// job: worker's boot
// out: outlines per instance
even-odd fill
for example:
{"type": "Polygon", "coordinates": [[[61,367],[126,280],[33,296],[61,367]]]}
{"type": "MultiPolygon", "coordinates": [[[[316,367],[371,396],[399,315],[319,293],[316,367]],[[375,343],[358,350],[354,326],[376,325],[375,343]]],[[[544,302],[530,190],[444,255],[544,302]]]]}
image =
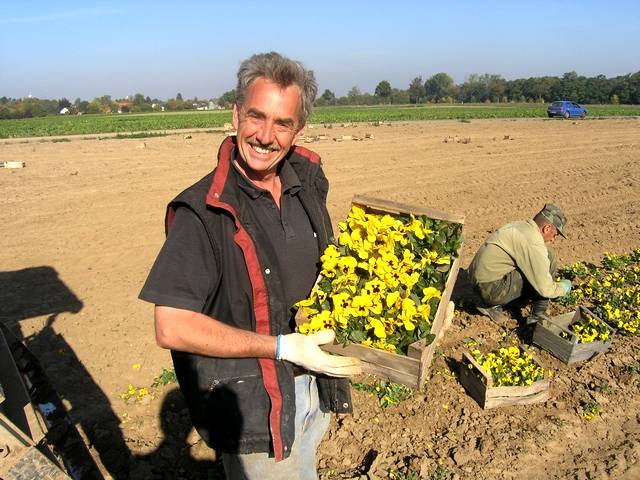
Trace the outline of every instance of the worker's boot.
{"type": "Polygon", "coordinates": [[[509,319],[508,315],[500,305],[492,306],[476,305],[477,310],[481,313],[487,316],[497,324],[502,324],[508,321],[509,319]]]}
{"type": "Polygon", "coordinates": [[[533,300],[532,303],[531,313],[526,320],[526,325],[532,325],[536,324],[539,320],[548,320],[547,312],[547,308],[549,303],[549,299],[543,299],[533,300]]]}

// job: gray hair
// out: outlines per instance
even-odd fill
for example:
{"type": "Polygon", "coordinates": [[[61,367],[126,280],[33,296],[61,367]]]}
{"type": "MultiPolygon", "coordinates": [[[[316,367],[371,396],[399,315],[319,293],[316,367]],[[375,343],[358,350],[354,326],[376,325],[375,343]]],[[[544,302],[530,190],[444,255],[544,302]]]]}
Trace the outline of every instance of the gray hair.
{"type": "Polygon", "coordinates": [[[305,69],[302,63],[287,58],[275,52],[256,54],[241,63],[237,76],[238,80],[235,95],[235,102],[238,107],[242,106],[248,89],[252,82],[261,77],[266,79],[283,88],[296,85],[300,88],[302,102],[300,120],[303,126],[311,112],[317,92],[317,85],[313,71],[305,69]]]}

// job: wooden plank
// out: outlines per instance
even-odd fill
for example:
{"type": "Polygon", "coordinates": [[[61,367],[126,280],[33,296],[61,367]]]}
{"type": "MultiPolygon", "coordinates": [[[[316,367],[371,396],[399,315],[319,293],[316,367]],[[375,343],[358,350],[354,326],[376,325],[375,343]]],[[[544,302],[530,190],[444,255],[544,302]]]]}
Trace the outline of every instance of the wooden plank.
{"type": "Polygon", "coordinates": [[[463,352],[464,359],[465,359],[479,372],[485,380],[483,384],[488,385],[490,388],[493,384],[492,376],[481,367],[481,366],[475,359],[472,355],[467,352],[463,352]]]}
{"type": "Polygon", "coordinates": [[[373,348],[363,345],[353,343],[346,345],[336,343],[323,346],[323,350],[339,355],[357,357],[364,361],[394,370],[402,371],[406,373],[417,377],[419,369],[419,361],[413,358],[373,348]]]}
{"type": "Polygon", "coordinates": [[[469,366],[473,367],[473,365],[463,362],[463,363],[460,369],[460,381],[469,394],[477,401],[480,406],[484,408],[486,397],[485,398],[486,386],[475,372],[480,372],[475,368],[469,368],[469,366]]]}
{"type": "Polygon", "coordinates": [[[464,224],[465,219],[465,215],[450,213],[421,206],[411,205],[404,204],[392,201],[379,199],[362,195],[353,195],[352,203],[368,207],[373,210],[377,210],[382,213],[405,214],[412,213],[415,215],[425,215],[433,219],[443,220],[455,223],[464,224]]]}
{"type": "Polygon", "coordinates": [[[550,390],[545,390],[530,396],[514,397],[501,398],[499,397],[487,398],[484,405],[484,409],[489,409],[502,406],[520,405],[538,403],[543,402],[549,399],[551,394],[550,390]]]}
{"type": "Polygon", "coordinates": [[[543,380],[538,380],[527,386],[512,386],[488,387],[486,395],[487,398],[501,398],[520,397],[532,395],[550,388],[550,379],[545,379],[543,380]]]}
{"type": "Polygon", "coordinates": [[[419,386],[417,383],[417,375],[383,366],[378,365],[367,362],[363,362],[363,372],[383,378],[396,383],[400,383],[413,389],[419,390],[419,386]]]}
{"type": "Polygon", "coordinates": [[[426,340],[423,339],[415,343],[420,343],[425,346],[423,350],[420,363],[420,367],[418,375],[418,384],[423,385],[425,381],[432,362],[435,349],[438,343],[440,333],[444,326],[448,306],[457,277],[459,271],[460,259],[458,256],[451,265],[448,278],[445,284],[430,333],[435,335],[433,342],[426,347],[426,340]]]}
{"type": "Polygon", "coordinates": [[[560,337],[559,335],[552,330],[552,325],[549,325],[547,321],[543,320],[537,324],[535,330],[534,330],[533,343],[542,347],[557,358],[566,363],[568,362],[573,348],[573,344],[571,340],[560,337]]]}

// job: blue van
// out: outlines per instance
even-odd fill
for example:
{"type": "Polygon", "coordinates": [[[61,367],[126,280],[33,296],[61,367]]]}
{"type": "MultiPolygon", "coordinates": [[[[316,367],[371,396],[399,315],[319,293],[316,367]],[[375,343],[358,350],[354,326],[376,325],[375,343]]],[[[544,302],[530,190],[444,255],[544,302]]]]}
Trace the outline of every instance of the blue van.
{"type": "Polygon", "coordinates": [[[561,116],[565,118],[576,117],[583,118],[587,115],[587,109],[578,104],[570,101],[555,101],[548,106],[547,111],[548,117],[561,116]]]}

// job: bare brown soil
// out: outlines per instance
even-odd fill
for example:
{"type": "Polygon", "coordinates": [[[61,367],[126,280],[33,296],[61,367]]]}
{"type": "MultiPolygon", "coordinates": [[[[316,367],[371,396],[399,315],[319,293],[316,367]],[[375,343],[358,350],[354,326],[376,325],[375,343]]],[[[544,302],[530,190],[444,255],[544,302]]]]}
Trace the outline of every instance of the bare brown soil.
{"type": "MultiPolygon", "coordinates": [[[[37,141],[0,143],[0,160],[26,161],[24,170],[0,169],[0,184],[3,197],[3,233],[0,239],[0,317],[37,354],[80,428],[103,472],[115,478],[220,478],[220,465],[190,427],[188,415],[175,384],[157,388],[139,402],[125,402],[119,397],[129,386],[148,387],[163,368],[171,366],[169,354],[155,346],[151,307],[135,298],[163,241],[163,213],[168,199],[211,170],[222,133],[183,133],[162,138],[85,140],[55,143],[37,141]]],[[[335,224],[347,214],[354,193],[465,214],[463,268],[488,232],[508,221],[531,217],[546,201],[560,205],[569,217],[568,240],[560,239],[554,244],[560,264],[578,261],[599,262],[604,252],[627,252],[640,245],[640,119],[611,119],[578,121],[542,120],[450,121],[308,128],[307,135],[326,134],[328,139],[304,145],[321,154],[331,185],[329,208],[335,224]],[[373,134],[374,139],[333,141],[333,136],[373,134]]],[[[499,339],[502,329],[474,312],[465,299],[462,271],[456,294],[458,306],[454,322],[440,346],[425,391],[383,411],[369,394],[354,390],[355,415],[335,419],[318,453],[321,478],[387,478],[391,470],[400,478],[503,479],[640,479],[640,373],[627,367],[640,360],[638,337],[617,336],[610,351],[588,362],[566,366],[542,351],[540,358],[557,373],[549,402],[483,411],[461,386],[455,375],[466,338],[499,339]],[[589,422],[582,417],[581,401],[595,401],[602,405],[602,414],[589,422]]],[[[503,328],[524,336],[516,317],[503,328]]]]}

